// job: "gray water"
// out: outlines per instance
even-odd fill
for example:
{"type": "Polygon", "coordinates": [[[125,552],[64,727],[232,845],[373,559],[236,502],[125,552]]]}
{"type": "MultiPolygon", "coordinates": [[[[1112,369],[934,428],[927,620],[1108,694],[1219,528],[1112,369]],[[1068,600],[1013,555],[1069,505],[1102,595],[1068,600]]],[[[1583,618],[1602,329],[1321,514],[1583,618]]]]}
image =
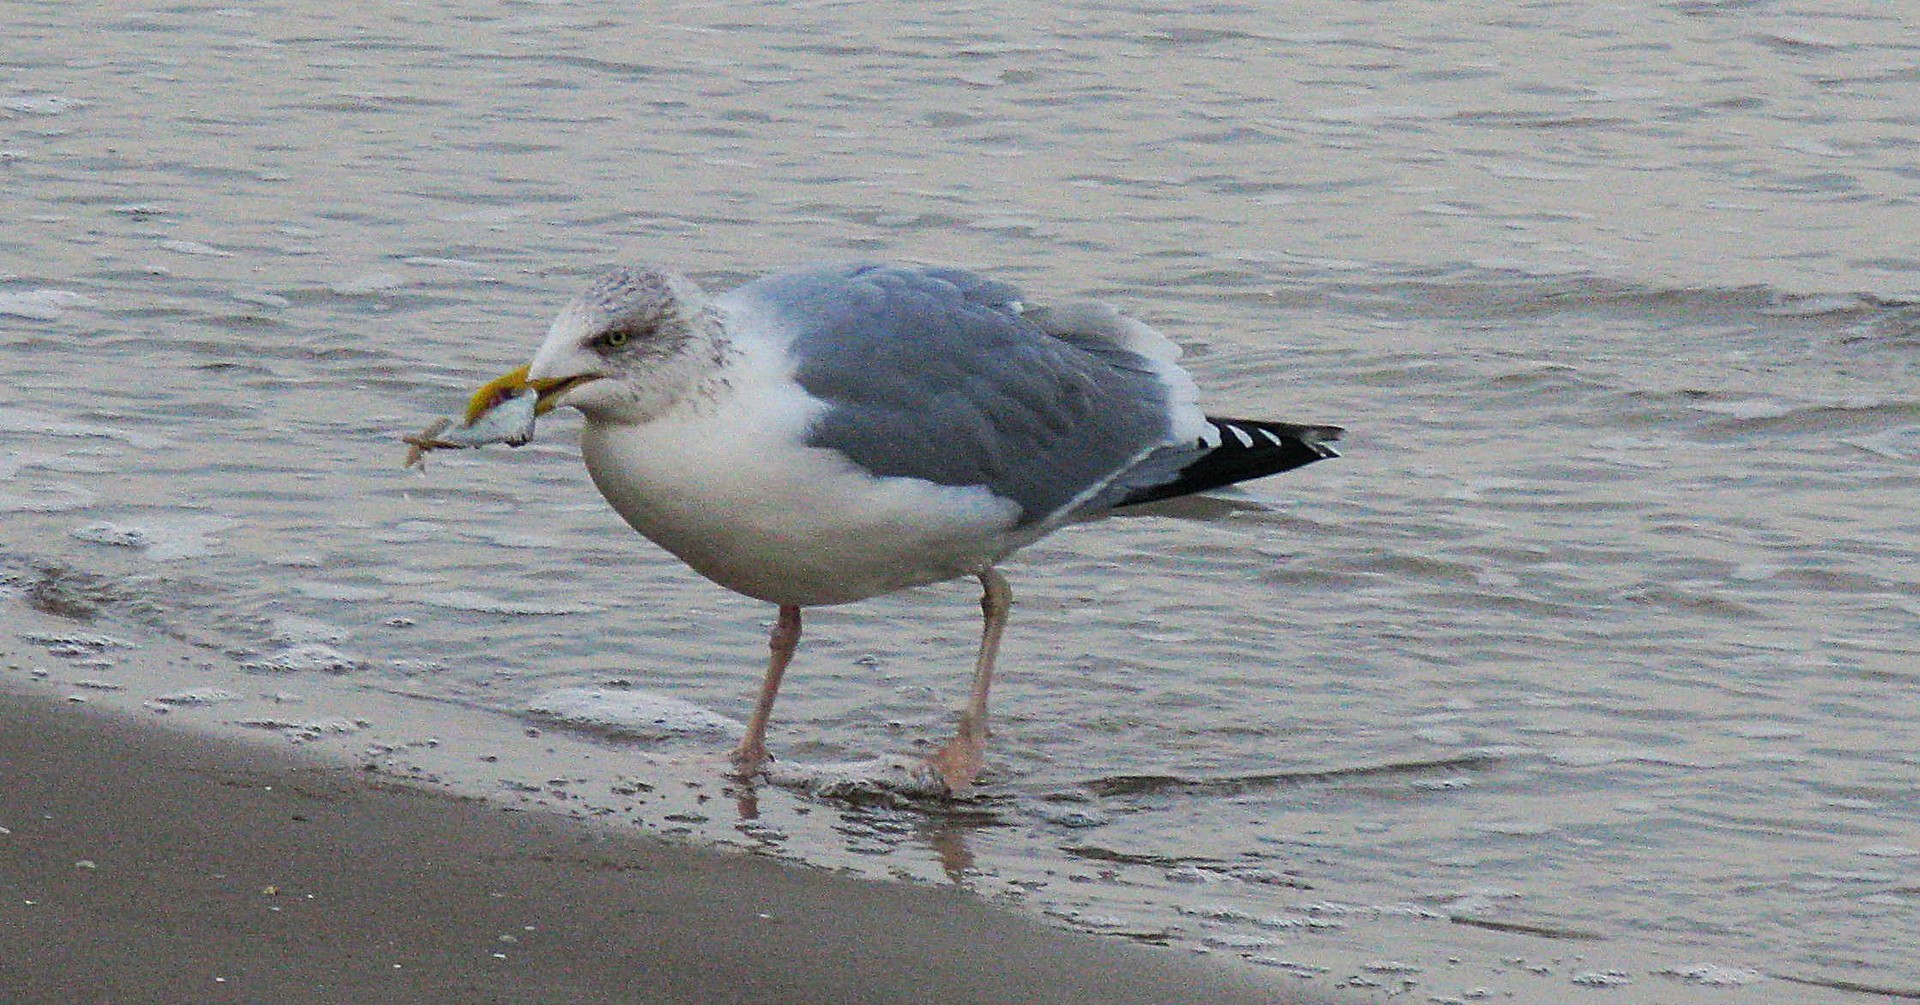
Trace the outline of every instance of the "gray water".
{"type": "MultiPolygon", "coordinates": [[[[1438,1000],[1553,1000],[1602,988],[1610,1001],[1858,1001],[1920,987],[1920,169],[1920,37],[1892,3],[1086,5],[430,3],[348,6],[293,1],[256,5],[0,3],[0,551],[8,683],[307,746],[430,783],[870,875],[959,884],[1064,925],[1259,966],[1285,984],[1438,1000]],[[563,415],[530,448],[435,456],[425,474],[401,470],[398,436],[457,406],[475,383],[526,360],[554,309],[608,262],[653,259],[720,286],[793,262],[862,256],[965,264],[1049,296],[1103,297],[1179,340],[1214,412],[1346,425],[1345,457],[1252,487],[1267,505],[1204,521],[1146,517],[1066,529],[1008,564],[1018,603],[1002,660],[989,785],[962,808],[861,804],[765,787],[749,798],[719,781],[721,738],[606,739],[528,719],[527,703],[561,686],[645,690],[743,718],[758,680],[770,609],[708,585],[624,528],[588,484],[563,415]]],[[[958,583],[813,613],[770,738],[785,763],[916,753],[951,727],[978,626],[973,587],[958,583]]]]}

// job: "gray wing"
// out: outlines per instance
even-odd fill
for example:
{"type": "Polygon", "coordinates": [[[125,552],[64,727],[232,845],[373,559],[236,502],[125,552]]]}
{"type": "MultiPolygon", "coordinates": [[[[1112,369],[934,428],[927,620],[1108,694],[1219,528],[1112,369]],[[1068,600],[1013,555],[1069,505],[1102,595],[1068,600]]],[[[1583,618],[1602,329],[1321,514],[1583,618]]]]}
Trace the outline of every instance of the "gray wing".
{"type": "Polygon", "coordinates": [[[1023,524],[1046,522],[1168,440],[1170,391],[1148,361],[1090,328],[1088,319],[1104,316],[1096,310],[1054,313],[1026,308],[1014,288],[959,270],[847,265],[773,275],[735,291],[775,310],[794,336],[790,349],[800,385],[830,406],[810,432],[809,444],[838,450],[875,475],[917,478],[949,486],[983,486],[1021,506],[1023,524]]]}

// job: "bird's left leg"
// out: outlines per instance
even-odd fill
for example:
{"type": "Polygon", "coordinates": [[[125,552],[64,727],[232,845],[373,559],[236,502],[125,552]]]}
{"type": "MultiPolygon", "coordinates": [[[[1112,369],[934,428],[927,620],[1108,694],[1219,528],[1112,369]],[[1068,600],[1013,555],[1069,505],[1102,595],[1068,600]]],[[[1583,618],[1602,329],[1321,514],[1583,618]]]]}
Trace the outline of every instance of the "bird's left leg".
{"type": "Polygon", "coordinates": [[[770,656],[768,669],[754,710],[742,739],[730,756],[736,776],[746,780],[757,773],[769,758],[765,744],[765,733],[783,675],[795,652],[802,631],[801,610],[798,605],[781,605],[775,625],[770,634],[769,643],[770,656]]]}
{"type": "Polygon", "coordinates": [[[961,715],[957,734],[926,763],[942,780],[950,793],[960,793],[970,787],[983,769],[985,742],[989,734],[987,723],[988,697],[996,659],[1012,601],[1011,590],[1004,577],[991,566],[977,574],[982,586],[983,631],[969,701],[961,715]]]}

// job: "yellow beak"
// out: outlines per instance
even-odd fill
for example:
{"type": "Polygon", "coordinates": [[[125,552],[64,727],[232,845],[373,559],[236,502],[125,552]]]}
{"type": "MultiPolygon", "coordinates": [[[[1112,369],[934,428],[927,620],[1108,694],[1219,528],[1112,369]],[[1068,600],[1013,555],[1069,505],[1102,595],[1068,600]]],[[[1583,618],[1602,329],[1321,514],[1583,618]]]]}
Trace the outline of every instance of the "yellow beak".
{"type": "Polygon", "coordinates": [[[532,390],[539,395],[535,409],[536,416],[546,414],[559,405],[557,399],[561,391],[593,378],[575,377],[532,381],[528,380],[529,366],[522,366],[488,382],[475,391],[468,404],[465,420],[469,425],[501,402],[526,390],[532,390]]]}

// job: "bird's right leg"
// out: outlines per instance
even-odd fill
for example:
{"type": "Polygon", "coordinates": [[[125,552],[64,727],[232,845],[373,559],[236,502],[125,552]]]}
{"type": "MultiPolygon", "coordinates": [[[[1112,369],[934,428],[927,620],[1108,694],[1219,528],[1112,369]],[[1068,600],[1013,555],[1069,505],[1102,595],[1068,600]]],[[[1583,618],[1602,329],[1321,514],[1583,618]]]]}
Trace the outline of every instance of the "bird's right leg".
{"type": "Polygon", "coordinates": [[[1011,590],[1004,577],[991,566],[977,574],[983,588],[982,600],[983,630],[969,702],[962,713],[956,735],[926,762],[926,767],[940,778],[949,794],[958,796],[970,788],[984,768],[984,751],[989,732],[987,722],[988,698],[998,652],[1012,602],[1011,590]]]}
{"type": "Polygon", "coordinates": [[[730,755],[735,775],[743,779],[753,777],[769,759],[765,744],[765,733],[783,675],[795,652],[801,633],[801,608],[797,605],[780,605],[778,616],[769,638],[770,659],[768,669],[753,713],[747,725],[745,735],[730,755]]]}

